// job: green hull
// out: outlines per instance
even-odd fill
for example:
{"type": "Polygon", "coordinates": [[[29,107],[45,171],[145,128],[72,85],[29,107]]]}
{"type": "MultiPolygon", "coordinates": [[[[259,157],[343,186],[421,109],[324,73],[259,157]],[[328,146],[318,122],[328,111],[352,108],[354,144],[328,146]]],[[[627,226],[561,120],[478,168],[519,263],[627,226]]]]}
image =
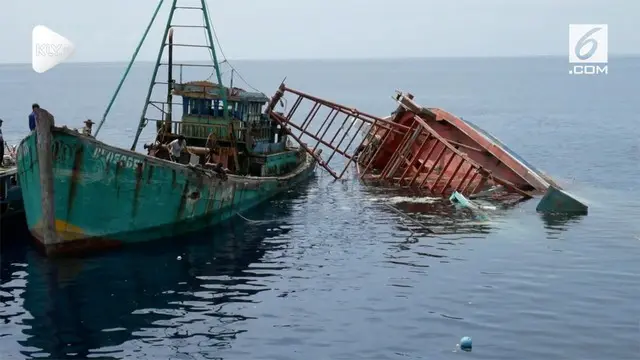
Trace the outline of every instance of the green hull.
{"type": "Polygon", "coordinates": [[[543,213],[560,213],[582,215],[588,215],[588,206],[565,191],[556,187],[551,185],[537,206],[535,211],[543,213]]]}
{"type": "MultiPolygon", "coordinates": [[[[61,243],[45,246],[48,253],[63,252],[131,243],[176,236],[203,229],[221,222],[260,203],[306,179],[313,174],[316,165],[314,160],[304,152],[299,152],[299,165],[288,174],[278,177],[220,176],[214,172],[175,163],[126,150],[113,147],[94,139],[66,129],[53,128],[52,135],[55,228],[61,243]]],[[[17,157],[19,180],[21,185],[27,224],[34,237],[42,243],[42,200],[35,131],[23,140],[19,148],[17,157]]]]}

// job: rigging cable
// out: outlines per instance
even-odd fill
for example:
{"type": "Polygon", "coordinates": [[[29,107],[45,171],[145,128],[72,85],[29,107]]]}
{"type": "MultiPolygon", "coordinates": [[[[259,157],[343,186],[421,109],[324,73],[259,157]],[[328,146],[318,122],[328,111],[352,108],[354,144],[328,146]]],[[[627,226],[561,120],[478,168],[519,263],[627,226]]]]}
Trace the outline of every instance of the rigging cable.
{"type": "MultiPolygon", "coordinates": [[[[260,93],[266,97],[266,94],[257,89],[250,84],[244,79],[239,71],[229,62],[224,53],[222,48],[221,43],[218,37],[214,26],[212,22],[210,22],[210,27],[216,42],[220,51],[220,53],[223,59],[222,63],[227,63],[229,66],[248,87],[255,91],[260,93]]],[[[206,14],[210,14],[207,3],[208,2],[204,1],[204,5],[206,10],[206,14]]],[[[213,49],[215,45],[213,44],[209,44],[208,36],[205,36],[208,45],[213,49]]],[[[210,53],[212,59],[213,61],[213,53],[210,53]]],[[[214,75],[212,73],[209,78],[214,75]]],[[[205,16],[203,12],[203,17],[205,16]]]]}

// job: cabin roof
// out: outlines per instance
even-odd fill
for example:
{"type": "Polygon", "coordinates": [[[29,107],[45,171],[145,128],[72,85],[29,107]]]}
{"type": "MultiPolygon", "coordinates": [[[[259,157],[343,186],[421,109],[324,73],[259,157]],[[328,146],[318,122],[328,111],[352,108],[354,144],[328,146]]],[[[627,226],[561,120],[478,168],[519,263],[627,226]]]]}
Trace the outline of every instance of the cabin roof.
{"type": "MultiPolygon", "coordinates": [[[[173,94],[184,97],[206,99],[222,99],[219,95],[219,84],[207,81],[193,81],[180,84],[178,83],[174,84],[173,94]]],[[[227,91],[227,96],[229,101],[244,102],[268,102],[269,98],[261,92],[249,92],[241,88],[234,87],[232,88],[225,87],[227,91]]]]}

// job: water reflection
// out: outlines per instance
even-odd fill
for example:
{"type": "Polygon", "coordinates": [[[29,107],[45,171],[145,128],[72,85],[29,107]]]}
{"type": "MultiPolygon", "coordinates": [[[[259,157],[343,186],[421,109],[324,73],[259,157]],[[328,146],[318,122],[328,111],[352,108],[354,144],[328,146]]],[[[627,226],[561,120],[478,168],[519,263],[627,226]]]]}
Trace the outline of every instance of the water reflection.
{"type": "Polygon", "coordinates": [[[407,189],[391,189],[367,187],[363,191],[372,202],[373,207],[387,219],[393,232],[386,242],[390,246],[385,253],[386,263],[394,265],[408,266],[410,272],[418,274],[426,274],[427,269],[436,264],[449,263],[453,261],[465,261],[459,250],[468,246],[466,242],[485,238],[498,227],[509,208],[485,201],[479,201],[484,208],[479,210],[457,207],[446,198],[426,196],[407,189]]]}
{"type": "Polygon", "coordinates": [[[424,196],[408,189],[387,189],[367,188],[365,191],[369,197],[375,199],[377,206],[381,211],[392,214],[398,219],[399,224],[394,227],[401,231],[408,231],[414,235],[427,236],[439,236],[455,234],[472,235],[479,235],[483,237],[492,231],[495,221],[500,221],[501,215],[508,209],[485,202],[481,203],[485,208],[479,210],[457,207],[446,198],[424,196]]]}
{"type": "Polygon", "coordinates": [[[539,215],[544,224],[544,227],[547,233],[547,237],[550,239],[554,239],[558,238],[560,234],[568,229],[571,225],[579,223],[586,215],[574,214],[565,214],[557,213],[559,214],[549,213],[539,213],[539,215]]]}
{"type": "Polygon", "coordinates": [[[178,239],[150,243],[99,256],[80,259],[45,259],[32,248],[24,247],[2,255],[2,305],[5,310],[0,310],[0,323],[12,324],[11,328],[0,328],[0,339],[5,335],[13,339],[4,343],[15,348],[17,343],[21,345],[20,354],[31,357],[48,356],[55,359],[118,356],[144,347],[147,357],[149,346],[172,347],[178,348],[196,346],[200,352],[228,346],[242,330],[239,325],[249,319],[243,315],[242,308],[255,301],[255,295],[270,288],[261,281],[282,269],[281,265],[261,261],[266,252],[288,246],[285,241],[277,241],[292,229],[286,225],[296,198],[301,196],[305,189],[297,190],[243,215],[248,219],[276,219],[276,221],[248,221],[239,218],[216,228],[206,233],[197,234],[188,240],[178,239]],[[16,266],[22,263],[25,282],[17,283],[16,266]],[[25,312],[12,313],[8,308],[25,309],[31,316],[15,318],[25,312]]]}

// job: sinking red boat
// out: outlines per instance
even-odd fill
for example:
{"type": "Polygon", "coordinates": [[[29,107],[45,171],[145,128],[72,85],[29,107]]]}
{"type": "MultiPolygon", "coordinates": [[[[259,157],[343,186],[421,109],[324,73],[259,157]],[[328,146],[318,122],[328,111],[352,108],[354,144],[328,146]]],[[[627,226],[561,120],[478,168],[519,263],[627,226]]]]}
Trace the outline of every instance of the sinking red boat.
{"type": "Polygon", "coordinates": [[[550,184],[557,186],[552,180],[518,156],[495,137],[474,125],[442,109],[421,107],[412,100],[413,96],[399,92],[395,98],[399,105],[398,109],[386,120],[395,124],[405,125],[407,131],[403,136],[375,125],[368,136],[375,139],[366,141],[362,150],[368,150],[367,145],[377,143],[381,145],[370,147],[380,149],[375,156],[362,157],[360,163],[361,174],[367,174],[370,168],[381,168],[380,173],[375,176],[397,184],[426,188],[433,193],[447,196],[455,191],[464,194],[475,194],[492,187],[499,186],[510,192],[514,192],[527,197],[546,191],[550,184]]]}
{"type": "Polygon", "coordinates": [[[493,136],[470,122],[462,119],[442,109],[422,107],[414,102],[411,94],[398,92],[394,98],[399,106],[390,116],[383,118],[369,114],[286,87],[283,82],[272,99],[267,109],[267,115],[283,128],[333,176],[338,180],[354,162],[359,176],[362,180],[378,180],[393,184],[425,190],[432,194],[447,196],[455,192],[468,196],[492,189],[501,194],[514,194],[528,198],[544,193],[551,187],[560,190],[559,186],[543,173],[532,166],[493,136]],[[288,112],[278,112],[274,109],[288,93],[296,97],[288,112]],[[335,154],[347,160],[340,172],[334,171],[335,154]],[[310,109],[303,118],[295,115],[304,102],[310,109]],[[320,147],[329,148],[322,156],[315,151],[320,147]],[[324,110],[328,114],[317,117],[324,110]],[[313,148],[307,144],[316,142],[313,148]]]}

